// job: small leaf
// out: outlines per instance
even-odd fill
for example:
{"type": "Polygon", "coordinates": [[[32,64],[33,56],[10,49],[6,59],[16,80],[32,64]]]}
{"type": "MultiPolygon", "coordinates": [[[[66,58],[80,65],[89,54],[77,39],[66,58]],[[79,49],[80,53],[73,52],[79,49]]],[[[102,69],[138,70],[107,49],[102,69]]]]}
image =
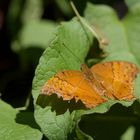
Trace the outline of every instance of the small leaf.
{"type": "Polygon", "coordinates": [[[135,128],[131,126],[132,127],[129,127],[123,135],[122,135],[120,140],[134,140],[135,130],[135,128]]]}

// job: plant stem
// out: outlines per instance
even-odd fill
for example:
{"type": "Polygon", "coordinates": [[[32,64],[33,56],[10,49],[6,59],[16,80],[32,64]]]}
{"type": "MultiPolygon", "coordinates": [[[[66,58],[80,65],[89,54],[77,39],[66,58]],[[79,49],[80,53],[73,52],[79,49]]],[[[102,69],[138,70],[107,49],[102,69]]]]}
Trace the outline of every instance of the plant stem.
{"type": "Polygon", "coordinates": [[[70,2],[71,6],[77,17],[81,23],[82,24],[86,27],[87,27],[90,32],[95,36],[98,41],[100,45],[100,46],[107,45],[108,45],[108,40],[100,35],[100,33],[96,32],[98,31],[90,27],[88,23],[85,21],[87,20],[85,20],[81,17],[74,4],[71,0],[70,2]]]}

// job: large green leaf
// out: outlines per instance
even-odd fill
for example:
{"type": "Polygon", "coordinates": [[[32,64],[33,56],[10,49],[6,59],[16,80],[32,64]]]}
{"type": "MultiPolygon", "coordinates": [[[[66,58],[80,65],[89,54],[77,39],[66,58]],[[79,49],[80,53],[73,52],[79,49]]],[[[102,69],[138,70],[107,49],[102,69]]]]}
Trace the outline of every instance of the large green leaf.
{"type": "Polygon", "coordinates": [[[0,101],[0,139],[9,140],[9,139],[13,139],[28,140],[26,139],[30,140],[34,139],[35,140],[41,140],[42,135],[40,131],[36,129],[32,128],[27,125],[20,124],[16,123],[15,118],[16,120],[16,117],[19,112],[11,107],[11,106],[7,104],[1,100],[0,101]]]}
{"type": "Polygon", "coordinates": [[[109,7],[104,5],[100,5],[98,6],[88,3],[85,12],[85,16],[88,21],[89,21],[91,25],[97,25],[109,41],[109,45],[108,46],[104,48],[107,53],[109,53],[108,57],[104,60],[124,60],[132,62],[138,64],[140,64],[140,59],[139,52],[138,54],[140,48],[139,45],[140,35],[139,37],[140,27],[139,29],[140,20],[139,15],[140,17],[140,5],[132,6],[129,12],[123,20],[119,20],[114,10],[109,7]]]}

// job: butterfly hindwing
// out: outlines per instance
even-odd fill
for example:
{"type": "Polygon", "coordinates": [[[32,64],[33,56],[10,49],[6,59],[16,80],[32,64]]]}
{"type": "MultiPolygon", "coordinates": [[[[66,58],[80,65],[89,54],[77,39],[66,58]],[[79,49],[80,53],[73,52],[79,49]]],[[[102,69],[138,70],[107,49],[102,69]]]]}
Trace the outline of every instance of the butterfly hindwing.
{"type": "Polygon", "coordinates": [[[138,69],[134,64],[127,62],[117,61],[113,61],[115,62],[107,62],[101,63],[94,65],[91,69],[92,72],[98,74],[100,78],[100,81],[104,81],[102,83],[106,89],[107,97],[111,98],[112,99],[117,98],[115,99],[124,100],[130,100],[134,98],[133,92],[134,92],[133,86],[134,88],[133,82],[135,78],[137,73],[138,73],[138,69]]]}

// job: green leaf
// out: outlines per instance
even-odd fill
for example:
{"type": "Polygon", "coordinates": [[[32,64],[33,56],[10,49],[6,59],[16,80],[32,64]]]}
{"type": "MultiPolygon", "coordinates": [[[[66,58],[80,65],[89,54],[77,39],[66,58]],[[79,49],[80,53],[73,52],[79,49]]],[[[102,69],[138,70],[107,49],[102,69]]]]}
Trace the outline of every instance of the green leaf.
{"type": "Polygon", "coordinates": [[[43,11],[43,1],[41,0],[26,0],[24,10],[22,14],[22,22],[25,23],[26,23],[33,20],[39,20],[41,18],[43,11]]]}
{"type": "Polygon", "coordinates": [[[36,47],[44,50],[50,42],[54,37],[55,35],[54,33],[56,29],[57,25],[57,24],[51,21],[46,20],[42,20],[40,21],[31,21],[25,24],[24,25],[20,32],[19,37],[19,39],[15,41],[14,42],[12,48],[13,46],[13,50],[17,51],[23,49],[27,49],[33,47],[31,48],[36,48],[36,47]]]}
{"type": "Polygon", "coordinates": [[[109,45],[104,48],[108,55],[104,61],[107,60],[107,61],[116,60],[121,60],[128,61],[132,62],[136,64],[140,64],[140,55],[138,54],[139,50],[139,42],[140,38],[139,34],[140,30],[139,26],[140,22],[139,15],[140,17],[140,5],[138,4],[137,6],[131,7],[130,11],[129,12],[123,20],[119,20],[114,10],[111,8],[107,6],[103,5],[96,6],[96,5],[88,3],[85,11],[85,15],[86,19],[90,22],[91,25],[96,25],[103,33],[106,36],[109,41],[109,45]]]}
{"type": "Polygon", "coordinates": [[[121,136],[121,140],[134,140],[135,130],[135,128],[131,126],[131,127],[128,128],[125,133],[121,136]]]}
{"type": "Polygon", "coordinates": [[[8,140],[12,138],[17,139],[24,140],[28,140],[26,139],[30,140],[34,139],[35,140],[41,140],[42,135],[40,131],[36,129],[34,129],[30,127],[27,125],[20,124],[16,123],[15,118],[16,120],[16,116],[19,112],[11,107],[11,106],[7,104],[1,100],[0,101],[0,139],[8,140]]]}
{"type": "Polygon", "coordinates": [[[71,133],[72,129],[72,121],[69,111],[68,111],[61,115],[56,115],[56,112],[52,112],[50,107],[46,107],[45,109],[41,108],[36,109],[35,112],[35,117],[37,122],[40,126],[42,131],[46,136],[47,137],[51,140],[64,140],[68,139],[68,135],[71,133]]]}
{"type": "Polygon", "coordinates": [[[129,12],[123,20],[122,23],[124,27],[124,29],[126,36],[126,40],[128,44],[129,52],[134,55],[139,63],[140,65],[140,56],[138,52],[139,52],[140,48],[139,43],[140,43],[139,39],[140,41],[140,37],[139,34],[140,30],[139,26],[140,22],[139,15],[140,17],[140,1],[139,3],[133,6],[129,9],[129,12]]]}
{"type": "Polygon", "coordinates": [[[17,0],[12,0],[10,3],[8,11],[8,19],[7,17],[8,25],[10,26],[8,26],[11,32],[9,33],[13,36],[10,37],[14,37],[14,40],[16,37],[18,36],[16,36],[20,29],[24,24],[34,20],[35,21],[39,20],[41,18],[42,14],[42,0],[19,0],[21,1],[17,0]]]}
{"type": "Polygon", "coordinates": [[[138,4],[136,3],[140,3],[140,1],[138,0],[125,0],[125,1],[129,8],[132,6],[138,4]]]}
{"type": "Polygon", "coordinates": [[[36,122],[35,123],[34,112],[24,111],[19,112],[16,116],[16,119],[15,119],[17,123],[24,124],[24,125],[28,125],[33,128],[40,129],[36,122]]]}

